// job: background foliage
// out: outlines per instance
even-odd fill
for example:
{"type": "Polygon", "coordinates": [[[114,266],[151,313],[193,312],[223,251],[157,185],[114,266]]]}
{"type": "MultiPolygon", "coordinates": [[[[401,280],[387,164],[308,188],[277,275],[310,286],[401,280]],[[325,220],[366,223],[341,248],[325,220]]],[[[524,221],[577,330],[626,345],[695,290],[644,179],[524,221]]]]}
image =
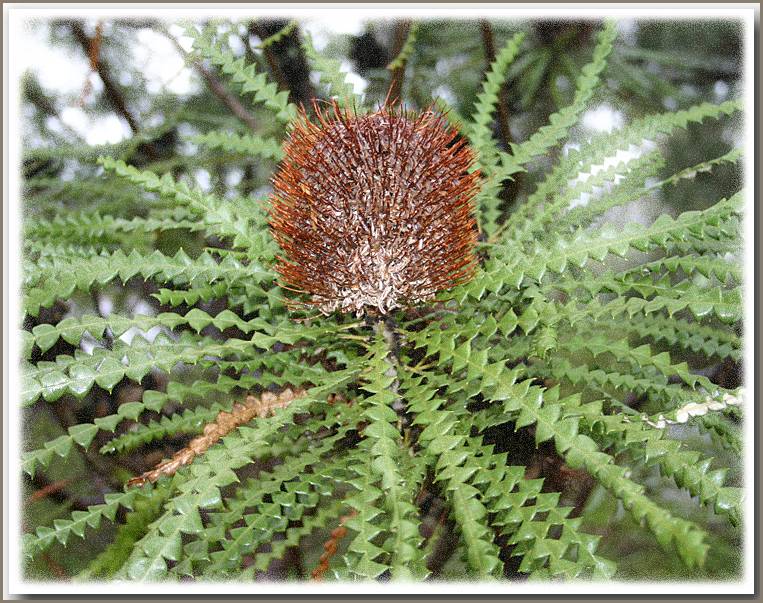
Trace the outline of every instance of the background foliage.
{"type": "Polygon", "coordinates": [[[196,25],[186,31],[154,21],[40,22],[34,28],[57,51],[92,68],[89,86],[68,95],[47,87],[32,69],[23,78],[24,129],[24,527],[28,577],[307,577],[322,564],[339,578],[588,575],[643,579],[737,577],[740,570],[741,411],[734,393],[740,385],[739,224],[739,31],[734,23],[622,22],[610,30],[595,22],[369,22],[355,35],[326,35],[308,24],[256,20],[196,25]],[[275,253],[262,210],[286,126],[298,104],[333,94],[351,100],[353,87],[339,70],[344,65],[365,80],[365,107],[382,103],[389,86],[409,107],[424,110],[435,100],[478,151],[485,182],[479,199],[484,269],[474,282],[442,296],[442,304],[396,315],[394,327],[372,327],[342,316],[296,322],[287,315],[270,269],[275,253]],[[308,384],[310,392],[270,418],[239,429],[175,476],[141,488],[124,489],[124,482],[173,454],[243,395],[308,384]],[[140,64],[141,48],[160,48],[159,39],[184,60],[182,73],[157,85],[140,64]],[[119,142],[90,146],[85,139],[116,116],[125,134],[119,142]],[[716,405],[705,414],[687,412],[711,398],[716,405]],[[323,561],[324,544],[334,541],[339,552],[323,561]],[[191,82],[181,93],[172,84],[184,76],[191,82]],[[404,400],[406,413],[391,410],[404,400]]]}

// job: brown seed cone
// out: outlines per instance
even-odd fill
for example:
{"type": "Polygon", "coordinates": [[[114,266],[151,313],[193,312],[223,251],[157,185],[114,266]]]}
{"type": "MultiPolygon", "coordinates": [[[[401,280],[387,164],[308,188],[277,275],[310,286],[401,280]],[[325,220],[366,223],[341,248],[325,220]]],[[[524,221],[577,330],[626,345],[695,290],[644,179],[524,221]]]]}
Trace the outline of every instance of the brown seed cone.
{"type": "Polygon", "coordinates": [[[330,111],[322,112],[316,104],[317,125],[309,121],[303,110],[284,147],[285,157],[273,181],[270,215],[271,230],[283,253],[277,268],[283,287],[312,296],[308,302],[327,315],[332,311],[385,314],[394,309],[430,300],[439,292],[471,279],[476,267],[476,227],[471,203],[479,188],[479,171],[467,173],[473,162],[473,153],[441,116],[428,111],[416,116],[386,107],[370,115],[356,115],[341,110],[335,102],[330,111]]]}

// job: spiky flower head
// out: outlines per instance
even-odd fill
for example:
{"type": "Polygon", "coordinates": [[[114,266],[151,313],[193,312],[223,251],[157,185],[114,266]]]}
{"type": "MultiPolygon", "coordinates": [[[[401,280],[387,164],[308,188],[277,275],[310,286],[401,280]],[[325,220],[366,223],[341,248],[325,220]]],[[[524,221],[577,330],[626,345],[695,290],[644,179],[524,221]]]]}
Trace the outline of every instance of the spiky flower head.
{"type": "Polygon", "coordinates": [[[471,203],[479,187],[479,172],[469,173],[474,153],[442,117],[428,111],[415,115],[386,106],[373,114],[357,115],[334,105],[323,113],[316,104],[317,123],[310,122],[303,110],[284,146],[285,157],[273,181],[270,215],[271,230],[283,253],[277,268],[284,287],[310,295],[310,303],[326,314],[334,311],[385,314],[394,309],[432,300],[437,292],[470,279],[476,268],[476,228],[471,203]]]}

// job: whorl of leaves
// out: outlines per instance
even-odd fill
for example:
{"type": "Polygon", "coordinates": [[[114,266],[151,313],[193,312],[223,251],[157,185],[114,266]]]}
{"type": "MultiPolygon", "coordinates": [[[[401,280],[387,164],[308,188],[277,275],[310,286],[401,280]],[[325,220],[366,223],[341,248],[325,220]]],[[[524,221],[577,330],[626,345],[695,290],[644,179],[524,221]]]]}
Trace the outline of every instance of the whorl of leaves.
{"type": "Polygon", "coordinates": [[[416,116],[387,107],[368,115],[355,115],[334,105],[332,110],[324,113],[316,106],[318,124],[310,122],[304,114],[295,126],[284,148],[285,159],[274,179],[271,213],[272,231],[284,254],[278,269],[287,288],[312,295],[309,302],[325,313],[354,311],[360,315],[371,309],[383,314],[400,307],[431,300],[439,290],[448,289],[469,279],[474,274],[476,233],[471,202],[478,188],[479,172],[466,173],[473,161],[472,152],[443,119],[428,111],[416,116]]]}

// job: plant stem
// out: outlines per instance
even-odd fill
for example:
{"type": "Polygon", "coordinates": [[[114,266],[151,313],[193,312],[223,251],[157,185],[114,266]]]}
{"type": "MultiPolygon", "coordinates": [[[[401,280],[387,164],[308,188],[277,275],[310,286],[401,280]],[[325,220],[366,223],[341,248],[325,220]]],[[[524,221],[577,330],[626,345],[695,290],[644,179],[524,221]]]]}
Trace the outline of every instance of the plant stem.
{"type": "Polygon", "coordinates": [[[397,377],[397,368],[400,364],[400,339],[396,323],[392,317],[379,317],[375,325],[376,330],[385,340],[389,353],[388,357],[391,361],[391,365],[387,372],[387,376],[395,378],[389,389],[395,394],[395,401],[392,406],[393,410],[398,414],[399,418],[398,424],[401,428],[407,422],[404,420],[405,406],[399,394],[399,380],[397,377]]]}
{"type": "MultiPolygon", "coordinates": [[[[394,32],[394,46],[392,52],[393,57],[398,57],[404,46],[411,28],[411,22],[407,20],[396,21],[394,32]]],[[[405,63],[392,70],[390,88],[388,95],[389,99],[393,102],[400,100],[401,96],[405,71],[405,63]]]]}
{"type": "MultiPolygon", "coordinates": [[[[139,127],[136,119],[127,106],[123,93],[111,77],[109,68],[103,59],[99,58],[93,65],[104,86],[104,91],[107,98],[118,114],[122,116],[128,124],[134,134],[138,133],[139,127]]],[[[88,36],[80,22],[76,21],[71,21],[69,26],[73,36],[80,45],[87,56],[90,57],[92,52],[93,40],[88,36]]]]}

